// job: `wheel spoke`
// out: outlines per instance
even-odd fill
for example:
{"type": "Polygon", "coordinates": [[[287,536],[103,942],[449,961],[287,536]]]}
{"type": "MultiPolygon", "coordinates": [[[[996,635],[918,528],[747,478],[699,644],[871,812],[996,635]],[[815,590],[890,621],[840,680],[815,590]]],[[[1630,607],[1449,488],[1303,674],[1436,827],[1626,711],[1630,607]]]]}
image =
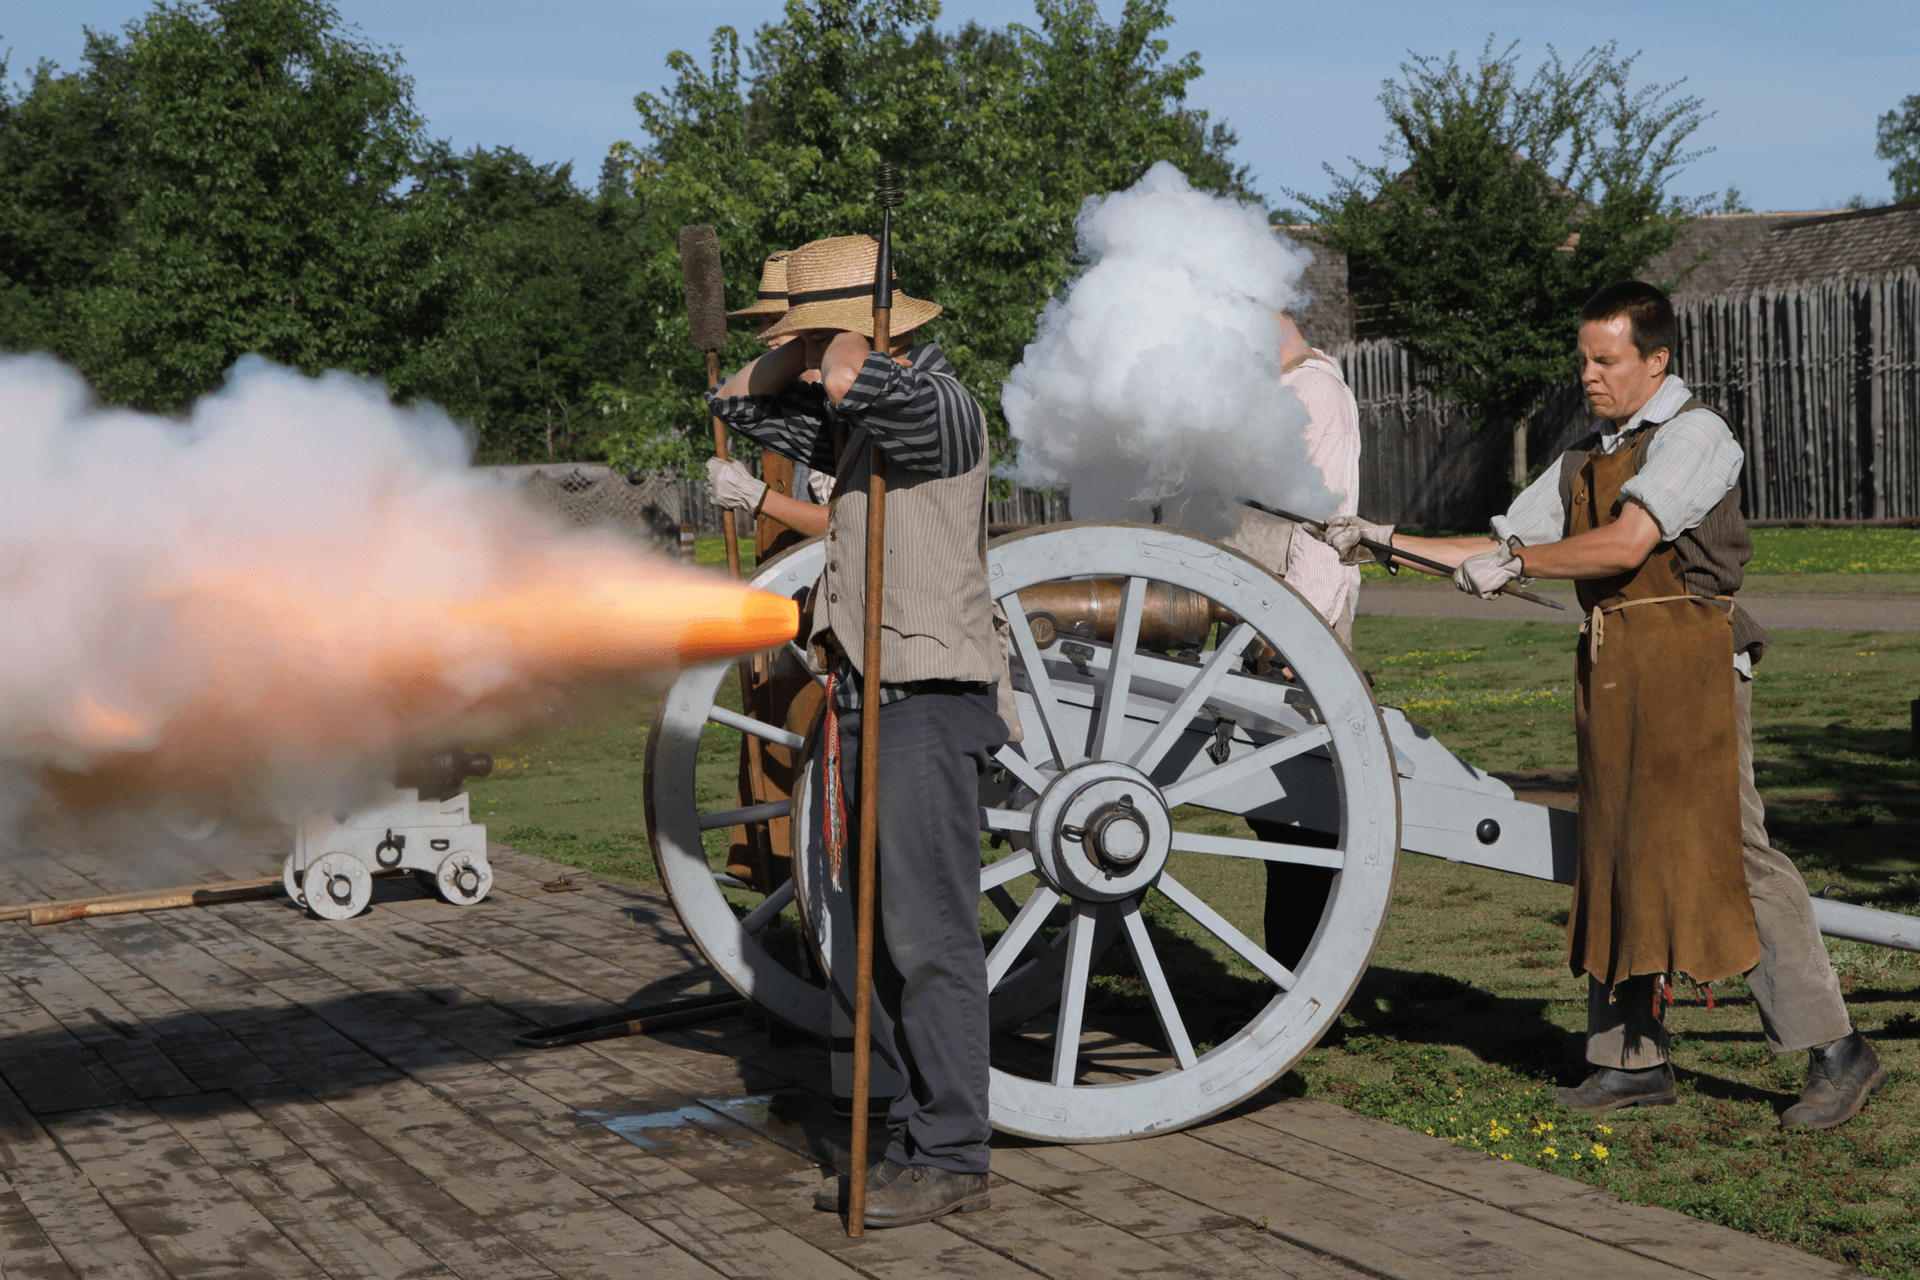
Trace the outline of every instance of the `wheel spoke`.
{"type": "Polygon", "coordinates": [[[1101,705],[1089,751],[1090,758],[1105,760],[1116,759],[1121,747],[1140,627],[1148,585],[1147,578],[1129,577],[1123,589],[1118,620],[1113,640],[1101,698],[1101,705]]]}
{"type": "Polygon", "coordinates": [[[788,641],[786,647],[799,663],[801,668],[815,684],[824,689],[827,683],[827,677],[823,674],[816,672],[806,651],[796,641],[788,641]]]}
{"type": "Polygon", "coordinates": [[[794,882],[790,879],[767,896],[765,900],[741,919],[741,928],[748,934],[756,933],[774,919],[788,905],[793,902],[795,894],[794,882]]]}
{"type": "Polygon", "coordinates": [[[1162,873],[1154,886],[1184,910],[1200,924],[1283,990],[1290,990],[1297,981],[1294,973],[1271,956],[1189,889],[1170,875],[1162,873]]]}
{"type": "Polygon", "coordinates": [[[1228,674],[1256,633],[1251,625],[1243,622],[1237,625],[1217,647],[1165,717],[1160,726],[1129,762],[1143,773],[1150,775],[1172,746],[1187,729],[1192,719],[1228,674]]]}
{"type": "Polygon", "coordinates": [[[1091,967],[1098,904],[1076,899],[1073,903],[1074,914],[1068,929],[1067,953],[1063,976],[1061,998],[1056,1025],[1051,1083],[1059,1087],[1072,1087],[1076,1075],[1085,998],[1091,967]]]}
{"type": "Polygon", "coordinates": [[[1285,761],[1329,742],[1332,735],[1329,726],[1320,725],[1268,743],[1247,754],[1222,765],[1183,779],[1164,790],[1164,799],[1170,810],[1262,770],[1272,768],[1285,761]]]}
{"type": "Polygon", "coordinates": [[[987,956],[987,987],[990,993],[1004,979],[1021,953],[1025,951],[1028,943],[1037,934],[1058,901],[1058,895],[1051,887],[1039,883],[987,956]]]}
{"type": "Polygon", "coordinates": [[[1171,848],[1177,850],[1337,869],[1344,867],[1344,853],[1340,850],[1262,841],[1250,837],[1244,838],[1222,837],[1175,830],[1171,835],[1171,848]]]}
{"type": "MultiPolygon", "coordinates": [[[[1000,884],[985,890],[984,894],[1006,920],[1010,922],[1016,918],[1019,909],[1011,894],[1000,884]]],[[[1050,945],[1037,934],[1028,941],[1024,954],[1034,961],[1045,960],[1050,945]]]]}
{"type": "Polygon", "coordinates": [[[1069,739],[1066,733],[1067,725],[1053,690],[1052,682],[1026,619],[1017,593],[1010,593],[1001,599],[1012,623],[1010,629],[1031,696],[1036,706],[1054,758],[1063,768],[1080,757],[1076,750],[1069,759],[1069,739]]]}
{"type": "Polygon", "coordinates": [[[1032,853],[1024,852],[1002,857],[981,870],[982,892],[1003,885],[1014,879],[1034,871],[1035,861],[1032,853]]]}
{"type": "Polygon", "coordinates": [[[1192,1067],[1197,1060],[1187,1032],[1141,915],[1138,900],[1129,900],[1122,905],[1121,911],[1129,945],[1142,978],[1149,990],[1155,1011],[1172,1053],[1181,1068],[1192,1067]]]}
{"type": "Polygon", "coordinates": [[[798,749],[804,747],[805,741],[800,735],[792,733],[783,727],[770,724],[714,704],[707,717],[711,721],[790,749],[798,749]]]}
{"type": "Polygon", "coordinates": [[[986,807],[982,807],[980,825],[983,830],[1026,832],[1031,831],[1031,815],[1025,811],[986,807]]]}
{"type": "Polygon", "coordinates": [[[743,824],[762,822],[772,819],[791,816],[792,800],[784,800],[761,804],[746,806],[699,815],[698,829],[703,832],[743,824]]]}
{"type": "Polygon", "coordinates": [[[1037,794],[1044,793],[1050,780],[1012,744],[1006,744],[994,753],[994,759],[1007,769],[1024,784],[1037,794]]]}

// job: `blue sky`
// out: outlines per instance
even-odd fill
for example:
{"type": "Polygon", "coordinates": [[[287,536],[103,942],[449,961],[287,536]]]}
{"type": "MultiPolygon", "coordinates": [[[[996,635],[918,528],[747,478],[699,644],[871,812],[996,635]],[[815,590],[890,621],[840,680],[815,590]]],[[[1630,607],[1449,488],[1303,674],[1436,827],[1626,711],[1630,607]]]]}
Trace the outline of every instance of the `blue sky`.
{"type": "MultiPolygon", "coordinates": [[[[1838,0],[1818,7],[1772,0],[1576,5],[1550,0],[1484,0],[1468,5],[1392,0],[1302,3],[1297,0],[1173,0],[1172,53],[1197,50],[1207,71],[1191,100],[1239,130],[1239,160],[1254,167],[1257,188],[1280,204],[1287,188],[1325,193],[1324,161],[1346,170],[1348,156],[1377,159],[1385,124],[1375,96],[1407,52],[1476,54],[1489,32],[1520,43],[1523,57],[1552,44],[1569,57],[1608,39],[1641,51],[1639,83],[1679,80],[1716,114],[1695,137],[1715,152],[1696,161],[1673,185],[1678,194],[1705,194],[1737,183],[1755,209],[1828,208],[1859,192],[1873,204],[1891,197],[1885,164],[1873,157],[1875,119],[1920,88],[1920,4],[1912,0],[1838,0]]],[[[541,162],[572,159],[578,180],[590,185],[611,142],[638,137],[632,95],[666,82],[665,56],[678,47],[703,58],[712,29],[725,22],[750,33],[782,13],[778,0],[542,0],[382,0],[335,0],[343,15],[375,43],[398,47],[416,83],[416,102],[433,132],[458,147],[511,145],[541,162]]],[[[0,42],[16,79],[44,57],[70,69],[78,64],[84,24],[112,31],[149,8],[142,0],[7,0],[0,8],[0,42]]],[[[938,24],[1032,22],[1031,0],[951,0],[938,24]]],[[[1103,13],[1118,14],[1118,0],[1100,0],[1103,13]]]]}

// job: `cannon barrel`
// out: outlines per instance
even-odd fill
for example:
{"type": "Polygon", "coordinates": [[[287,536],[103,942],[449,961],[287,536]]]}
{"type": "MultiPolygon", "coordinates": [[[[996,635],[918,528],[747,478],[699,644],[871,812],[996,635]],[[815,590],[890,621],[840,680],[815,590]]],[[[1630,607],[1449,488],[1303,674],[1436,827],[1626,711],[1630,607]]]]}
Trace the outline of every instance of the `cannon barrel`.
{"type": "MultiPolygon", "coordinates": [[[[1062,635],[1110,644],[1117,626],[1125,577],[1083,577],[1037,584],[1020,592],[1021,605],[1038,645],[1044,648],[1062,635]]],[[[1138,641],[1141,647],[1164,650],[1203,648],[1215,622],[1236,622],[1235,616],[1200,594],[1157,581],[1148,582],[1138,641]]]]}

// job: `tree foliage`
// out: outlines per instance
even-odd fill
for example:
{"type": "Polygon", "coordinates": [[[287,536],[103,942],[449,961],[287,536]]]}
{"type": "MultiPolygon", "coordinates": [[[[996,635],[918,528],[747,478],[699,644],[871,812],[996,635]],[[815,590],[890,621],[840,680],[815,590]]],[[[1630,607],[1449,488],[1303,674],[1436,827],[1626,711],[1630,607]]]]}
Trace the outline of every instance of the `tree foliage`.
{"type": "Polygon", "coordinates": [[[22,326],[86,371],[109,400],[151,408],[171,409],[214,385],[236,356],[250,350],[313,372],[329,366],[376,372],[397,364],[444,298],[446,281],[426,269],[447,230],[430,218],[398,216],[391,191],[407,174],[420,129],[397,58],[342,34],[337,13],[321,0],[219,0],[203,9],[162,0],[120,38],[88,32],[82,71],[63,77],[43,65],[0,129],[0,273],[12,303],[4,339],[17,344],[22,326]]]}
{"type": "Polygon", "coordinates": [[[1880,117],[1877,124],[1876,158],[1891,162],[1889,177],[1894,187],[1894,199],[1897,203],[1920,198],[1920,93],[1903,98],[1895,109],[1880,117]]]}
{"type": "Polygon", "coordinates": [[[1678,85],[1631,87],[1633,56],[1619,57],[1614,43],[1592,49],[1569,65],[1552,48],[1530,79],[1522,79],[1514,45],[1496,53],[1491,37],[1473,67],[1415,54],[1379,97],[1392,127],[1382,161],[1344,177],[1328,167],[1335,189],[1326,199],[1296,194],[1318,220],[1316,239],[1349,255],[1368,283],[1356,299],[1366,320],[1420,358],[1438,394],[1503,423],[1527,411],[1547,387],[1571,377],[1578,308],[1599,286],[1635,275],[1650,258],[1673,243],[1687,217],[1705,203],[1667,195],[1668,182],[1697,154],[1683,148],[1706,117],[1697,98],[1673,95],[1678,85]]]}
{"type": "MultiPolygon", "coordinates": [[[[1073,270],[1073,220],[1084,197],[1129,185],[1156,160],[1173,159],[1200,185],[1245,196],[1246,175],[1227,160],[1234,135],[1184,104],[1198,59],[1169,57],[1167,0],[1134,0],[1109,24],[1090,0],[1038,0],[1036,25],[937,32],[932,0],[794,0],[746,46],[729,27],[715,31],[707,65],[676,52],[668,88],[636,98],[644,143],[617,147],[595,193],[580,190],[568,166],[541,165],[507,147],[456,153],[427,137],[398,55],[365,42],[326,0],[160,0],[118,36],[89,32],[81,67],[68,74],[43,64],[18,94],[0,90],[0,348],[52,350],[80,367],[109,401],[168,411],[215,385],[239,355],[254,351],[311,372],[336,367],[386,379],[397,398],[430,398],[476,427],[485,459],[606,458],[623,467],[689,466],[705,454],[704,361],[688,347],[677,237],[683,224],[718,226],[735,307],[751,299],[765,254],[815,238],[874,229],[873,166],[883,158],[905,171],[909,201],[896,221],[896,255],[905,288],[947,305],[935,333],[997,419],[997,387],[1031,335],[1039,308],[1073,270]]],[[[724,356],[734,366],[760,350],[744,325],[724,356]]]]}
{"type": "MultiPolygon", "coordinates": [[[[874,170],[882,159],[901,167],[908,199],[895,218],[895,258],[903,289],[948,308],[929,328],[987,406],[1001,436],[996,390],[1030,338],[1041,306],[1073,271],[1073,220],[1086,196],[1127,187],[1159,159],[1173,160],[1200,186],[1248,197],[1245,173],[1226,158],[1235,136],[1184,104],[1188,85],[1201,74],[1196,55],[1168,59],[1166,0],[1131,0],[1111,25],[1089,0],[1037,0],[1037,27],[932,29],[938,6],[922,0],[787,0],[784,23],[762,27],[743,60],[736,31],[716,30],[707,67],[677,52],[669,89],[635,98],[648,144],[618,148],[651,252],[640,289],[662,303],[642,363],[663,375],[654,395],[637,394],[634,403],[661,407],[662,417],[630,426],[635,446],[652,450],[679,432],[685,389],[699,387],[698,356],[687,348],[675,235],[682,224],[710,223],[718,228],[734,308],[751,301],[764,256],[818,238],[875,231],[874,170]]],[[[725,357],[731,366],[758,353],[750,328],[740,327],[725,357]]]]}

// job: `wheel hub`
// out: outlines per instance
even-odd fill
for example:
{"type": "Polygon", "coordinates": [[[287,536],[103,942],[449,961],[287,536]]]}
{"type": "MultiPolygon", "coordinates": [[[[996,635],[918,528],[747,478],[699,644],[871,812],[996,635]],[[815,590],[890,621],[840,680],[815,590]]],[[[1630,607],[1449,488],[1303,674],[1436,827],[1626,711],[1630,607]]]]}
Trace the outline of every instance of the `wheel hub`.
{"type": "Polygon", "coordinates": [[[1171,819],[1159,789],[1144,775],[1129,766],[1111,761],[1090,761],[1066,771],[1052,782],[1033,809],[1032,842],[1041,873],[1063,892],[1091,901],[1112,901],[1131,896],[1152,883],[1165,865],[1171,838],[1171,819]]]}

